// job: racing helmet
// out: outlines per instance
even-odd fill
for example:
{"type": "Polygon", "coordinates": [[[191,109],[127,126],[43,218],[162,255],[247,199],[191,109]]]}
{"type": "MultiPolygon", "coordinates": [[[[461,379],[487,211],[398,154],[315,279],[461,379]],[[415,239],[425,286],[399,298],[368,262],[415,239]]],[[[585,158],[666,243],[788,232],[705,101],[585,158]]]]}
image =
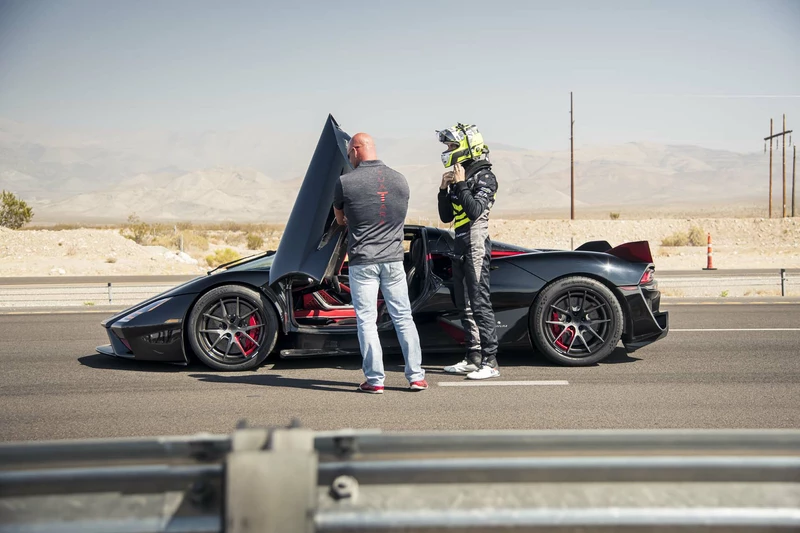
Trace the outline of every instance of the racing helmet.
{"type": "Polygon", "coordinates": [[[484,143],[483,138],[476,125],[471,125],[467,126],[459,123],[451,127],[443,130],[437,130],[437,136],[439,141],[447,145],[447,148],[441,155],[442,162],[445,168],[451,167],[455,164],[471,159],[475,159],[488,152],[488,148],[484,143]]]}

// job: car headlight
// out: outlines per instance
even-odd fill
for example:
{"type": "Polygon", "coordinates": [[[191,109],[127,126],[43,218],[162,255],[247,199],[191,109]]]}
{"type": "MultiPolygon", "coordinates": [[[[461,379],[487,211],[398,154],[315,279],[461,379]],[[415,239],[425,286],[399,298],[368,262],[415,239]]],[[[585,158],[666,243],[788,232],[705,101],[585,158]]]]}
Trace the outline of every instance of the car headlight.
{"type": "Polygon", "coordinates": [[[171,297],[167,297],[156,301],[149,304],[127,315],[116,322],[118,324],[122,323],[126,323],[135,318],[158,307],[171,299],[171,297]]]}

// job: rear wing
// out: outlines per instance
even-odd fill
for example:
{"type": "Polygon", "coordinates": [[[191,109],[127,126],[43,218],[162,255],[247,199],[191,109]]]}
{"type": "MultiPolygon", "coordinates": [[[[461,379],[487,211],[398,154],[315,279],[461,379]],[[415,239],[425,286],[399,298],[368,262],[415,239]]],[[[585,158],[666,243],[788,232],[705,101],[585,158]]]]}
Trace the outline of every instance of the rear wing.
{"type": "Polygon", "coordinates": [[[629,262],[653,263],[653,258],[648,241],[637,241],[622,244],[616,247],[612,247],[607,241],[590,241],[578,247],[575,251],[587,251],[607,253],[629,262]]]}

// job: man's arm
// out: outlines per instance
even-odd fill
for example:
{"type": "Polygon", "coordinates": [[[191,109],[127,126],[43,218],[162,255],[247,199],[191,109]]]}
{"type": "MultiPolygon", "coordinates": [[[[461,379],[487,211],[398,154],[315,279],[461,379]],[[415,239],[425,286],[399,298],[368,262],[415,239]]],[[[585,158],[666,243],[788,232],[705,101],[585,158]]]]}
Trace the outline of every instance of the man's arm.
{"type": "Polygon", "coordinates": [[[441,222],[448,223],[454,219],[454,213],[452,208],[452,204],[449,198],[448,187],[452,181],[454,176],[453,171],[448,171],[443,174],[438,195],[438,209],[441,222]]]}
{"type": "Polygon", "coordinates": [[[447,189],[440,189],[438,196],[438,209],[440,220],[444,223],[448,223],[452,221],[454,217],[452,206],[447,189]]]}
{"type": "Polygon", "coordinates": [[[334,192],[334,200],[333,204],[334,212],[336,219],[337,223],[341,226],[347,225],[347,220],[345,216],[343,208],[344,206],[343,190],[341,181],[341,177],[337,181],[334,192]]]}
{"type": "Polygon", "coordinates": [[[456,193],[463,208],[470,220],[475,220],[480,217],[487,207],[493,200],[497,190],[497,183],[496,178],[491,171],[485,170],[479,174],[474,190],[471,190],[464,181],[457,182],[455,187],[456,193]]]}

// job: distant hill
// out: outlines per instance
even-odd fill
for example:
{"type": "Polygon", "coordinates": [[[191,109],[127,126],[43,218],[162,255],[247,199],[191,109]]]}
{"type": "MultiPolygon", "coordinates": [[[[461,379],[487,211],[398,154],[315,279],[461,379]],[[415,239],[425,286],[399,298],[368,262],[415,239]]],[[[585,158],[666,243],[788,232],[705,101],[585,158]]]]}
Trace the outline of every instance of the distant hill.
{"type": "MultiPolygon", "coordinates": [[[[186,133],[63,132],[0,120],[0,189],[9,189],[33,204],[39,220],[64,221],[125,220],[132,211],[145,220],[258,220],[280,222],[287,218],[319,134],[282,135],[266,131],[186,133]]],[[[692,146],[670,146],[647,143],[630,143],[622,145],[583,147],[575,152],[576,204],[582,208],[677,207],[700,203],[765,202],[767,194],[768,155],[735,153],[692,146]]],[[[569,207],[569,151],[545,152],[495,144],[490,157],[500,184],[495,210],[500,214],[524,215],[569,207]]],[[[439,161],[440,146],[431,136],[430,140],[376,139],[381,159],[406,175],[412,188],[412,215],[434,219],[436,215],[436,191],[443,169],[439,161]]],[[[775,165],[775,193],[780,195],[780,158],[775,165]]]]}

